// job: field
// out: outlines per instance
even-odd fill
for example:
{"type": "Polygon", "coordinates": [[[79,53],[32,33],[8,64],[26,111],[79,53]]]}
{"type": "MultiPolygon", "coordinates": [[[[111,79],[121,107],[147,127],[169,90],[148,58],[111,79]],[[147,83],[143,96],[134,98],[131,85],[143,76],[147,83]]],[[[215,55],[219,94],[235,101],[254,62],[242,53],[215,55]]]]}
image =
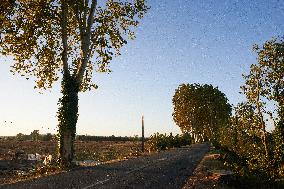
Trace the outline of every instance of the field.
{"type": "MultiPolygon", "coordinates": [[[[20,151],[26,154],[30,154],[51,155],[54,159],[56,156],[56,151],[57,141],[35,141],[27,140],[29,141],[10,140],[6,140],[0,139],[0,183],[6,183],[13,182],[19,179],[24,179],[29,178],[36,177],[40,174],[52,174],[52,172],[56,172],[58,171],[49,166],[47,167],[42,167],[43,165],[41,161],[36,164],[32,164],[26,161],[13,161],[13,158],[15,158],[15,154],[20,151]]],[[[75,159],[79,165],[84,165],[88,166],[93,165],[100,163],[116,160],[126,159],[134,156],[138,156],[142,154],[141,149],[141,141],[76,141],[75,144],[75,159]]]]}
{"type": "MultiPolygon", "coordinates": [[[[139,155],[141,152],[141,142],[137,141],[75,141],[75,151],[76,149],[75,159],[79,161],[86,160],[93,160],[103,162],[116,159],[120,159],[125,158],[131,156],[139,155]]],[[[29,141],[7,140],[0,140],[0,160],[11,160],[17,151],[23,151],[28,154],[33,154],[37,153],[43,155],[51,154],[54,157],[56,157],[56,151],[57,141],[29,141]]]]}

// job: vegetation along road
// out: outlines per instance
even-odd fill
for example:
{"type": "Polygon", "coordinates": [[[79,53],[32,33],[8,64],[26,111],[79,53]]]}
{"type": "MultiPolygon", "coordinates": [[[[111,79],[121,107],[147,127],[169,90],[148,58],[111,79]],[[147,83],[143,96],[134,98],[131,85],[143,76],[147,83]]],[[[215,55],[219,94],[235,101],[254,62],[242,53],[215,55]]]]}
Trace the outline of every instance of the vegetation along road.
{"type": "Polygon", "coordinates": [[[82,189],[101,188],[181,188],[192,173],[205,154],[209,151],[209,144],[193,144],[192,146],[174,149],[151,155],[142,156],[134,159],[96,166],[94,167],[82,168],[68,172],[41,178],[34,180],[16,183],[9,185],[2,185],[0,188],[11,189],[18,189],[31,188],[35,189],[54,188],[78,188],[82,189]]]}

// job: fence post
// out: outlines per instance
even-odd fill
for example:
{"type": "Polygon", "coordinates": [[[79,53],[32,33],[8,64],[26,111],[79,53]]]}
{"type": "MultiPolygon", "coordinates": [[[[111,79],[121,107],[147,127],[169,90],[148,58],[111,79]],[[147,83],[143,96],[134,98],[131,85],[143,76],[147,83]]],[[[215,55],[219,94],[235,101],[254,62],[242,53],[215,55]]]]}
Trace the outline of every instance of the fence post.
{"type": "Polygon", "coordinates": [[[142,114],[142,152],[144,152],[144,140],[145,142],[144,135],[144,117],[142,114]]]}

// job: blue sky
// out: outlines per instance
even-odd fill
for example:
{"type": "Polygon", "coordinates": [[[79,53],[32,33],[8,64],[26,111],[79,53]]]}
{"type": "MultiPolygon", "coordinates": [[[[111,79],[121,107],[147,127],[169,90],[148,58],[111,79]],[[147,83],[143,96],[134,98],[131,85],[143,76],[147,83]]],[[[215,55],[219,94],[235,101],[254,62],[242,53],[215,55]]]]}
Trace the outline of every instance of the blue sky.
{"type": "MultiPolygon", "coordinates": [[[[235,104],[245,99],[239,92],[239,87],[243,84],[242,73],[247,73],[251,64],[256,62],[256,55],[251,50],[253,44],[261,44],[275,36],[283,36],[284,26],[284,1],[278,0],[222,0],[218,1],[212,0],[149,0],[151,9],[136,30],[137,37],[134,41],[130,41],[122,50],[122,55],[114,59],[111,65],[112,73],[108,74],[95,73],[94,80],[99,86],[97,90],[80,94],[79,111],[79,117],[77,128],[77,134],[100,135],[132,136],[140,133],[141,117],[143,113],[145,117],[145,131],[147,136],[155,132],[170,133],[168,132],[179,133],[179,129],[172,120],[172,105],[171,100],[175,89],[182,83],[208,83],[216,86],[227,95],[230,103],[235,104]]],[[[33,89],[34,83],[19,76],[13,76],[9,71],[9,60],[2,57],[0,65],[0,86],[1,90],[0,97],[0,135],[14,135],[20,132],[27,134],[38,128],[40,133],[55,132],[57,123],[56,115],[58,98],[60,97],[60,90],[59,83],[54,84],[54,88],[41,94],[37,90],[33,89]]]]}

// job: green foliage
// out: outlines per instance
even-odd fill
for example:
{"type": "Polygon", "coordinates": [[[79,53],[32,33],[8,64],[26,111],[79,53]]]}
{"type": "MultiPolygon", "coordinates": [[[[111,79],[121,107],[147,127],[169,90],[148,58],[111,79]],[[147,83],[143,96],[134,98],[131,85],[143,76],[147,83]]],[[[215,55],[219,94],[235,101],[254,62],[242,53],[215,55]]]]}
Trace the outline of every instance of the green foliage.
{"type": "Polygon", "coordinates": [[[261,133],[256,132],[250,129],[244,129],[242,123],[241,118],[236,119],[233,116],[232,121],[232,127],[229,129],[223,130],[223,136],[220,141],[221,148],[224,150],[225,149],[226,154],[225,159],[230,166],[238,173],[243,176],[248,176],[250,175],[259,176],[261,175],[264,179],[269,177],[270,170],[270,166],[266,158],[265,154],[265,149],[262,142],[261,133]]]}
{"type": "Polygon", "coordinates": [[[284,126],[283,111],[283,107],[280,107],[281,110],[279,110],[279,117],[281,114],[282,118],[279,121],[276,126],[276,128],[273,133],[273,138],[275,142],[274,149],[273,160],[272,160],[274,165],[277,170],[280,177],[284,178],[284,140],[284,126]]]}
{"type": "Polygon", "coordinates": [[[240,174],[245,181],[255,186],[270,184],[277,185],[282,183],[275,182],[284,178],[284,147],[283,143],[284,139],[283,111],[284,71],[284,43],[283,39],[273,39],[268,41],[261,47],[255,45],[254,50],[258,55],[258,63],[251,66],[250,74],[243,76],[246,80],[245,85],[241,87],[248,101],[238,104],[235,108],[235,115],[231,117],[231,122],[229,126],[222,128],[220,140],[214,145],[223,149],[225,162],[234,170],[240,174]],[[275,130],[271,133],[265,131],[269,120],[275,126],[275,130]]]}
{"type": "Polygon", "coordinates": [[[39,130],[34,130],[30,135],[32,140],[35,141],[39,140],[39,135],[40,137],[39,130]]]}
{"type": "Polygon", "coordinates": [[[44,135],[40,135],[41,140],[44,141],[49,141],[53,140],[54,137],[53,136],[51,133],[48,133],[44,135]]]}
{"type": "Polygon", "coordinates": [[[119,55],[121,47],[127,43],[127,39],[134,39],[134,34],[133,27],[137,26],[149,8],[146,5],[146,0],[135,0],[131,3],[123,0],[109,0],[105,1],[104,6],[97,6],[97,0],[88,1],[82,0],[73,1],[57,0],[36,1],[32,0],[15,0],[14,6],[11,6],[12,0],[4,0],[4,5],[1,0],[1,14],[0,19],[5,20],[1,24],[3,29],[0,46],[0,53],[14,56],[14,63],[11,70],[27,77],[35,76],[36,82],[35,88],[44,89],[52,87],[52,84],[59,79],[62,72],[69,73],[79,80],[80,86],[80,91],[90,90],[97,87],[92,81],[93,71],[106,72],[110,72],[109,64],[113,57],[119,55]],[[66,61],[63,56],[66,47],[67,55],[66,61]],[[8,12],[12,16],[7,16],[8,12]],[[10,7],[13,7],[12,12],[10,7]]]}
{"type": "Polygon", "coordinates": [[[139,136],[130,137],[124,136],[126,137],[118,136],[113,136],[115,135],[109,136],[99,136],[83,135],[77,135],[76,138],[76,140],[83,141],[141,141],[141,138],[137,137],[139,136]]]}
{"type": "MultiPolygon", "coordinates": [[[[260,123],[256,111],[256,107],[247,102],[248,103],[240,103],[235,109],[235,115],[231,118],[231,122],[229,127],[224,128],[221,132],[221,136],[218,142],[215,146],[221,148],[225,154],[224,158],[228,166],[230,167],[241,176],[257,181],[257,178],[261,177],[263,181],[267,182],[269,180],[277,178],[278,173],[274,166],[273,159],[268,160],[266,156],[266,150],[263,144],[263,137],[262,130],[259,129],[259,125],[260,123]]],[[[266,133],[268,141],[268,152],[271,158],[275,150],[275,142],[272,134],[266,133]]]]}
{"type": "Polygon", "coordinates": [[[151,135],[148,141],[147,140],[149,151],[157,151],[166,150],[175,147],[179,147],[187,145],[189,145],[192,143],[192,139],[190,135],[187,133],[185,133],[181,135],[177,134],[176,136],[173,136],[171,132],[170,135],[164,134],[156,133],[152,135],[151,135]]]}
{"type": "Polygon", "coordinates": [[[268,117],[274,124],[274,126],[281,127],[283,122],[283,115],[284,101],[284,80],[283,82],[284,74],[284,43],[283,39],[273,39],[264,43],[262,47],[255,45],[253,49],[257,53],[258,57],[258,64],[251,64],[250,74],[243,76],[246,80],[245,84],[242,89],[247,98],[248,102],[255,106],[257,111],[257,120],[255,122],[263,134],[262,138],[266,153],[267,158],[269,159],[269,153],[267,147],[268,143],[266,133],[266,125],[265,117],[268,117]],[[269,104],[275,104],[276,108],[273,110],[266,105],[269,104]],[[277,124],[278,120],[280,122],[277,124]]]}
{"type": "Polygon", "coordinates": [[[7,23],[8,25],[9,16],[14,13],[12,12],[14,11],[13,9],[15,5],[15,0],[1,0],[0,9],[0,24],[1,22],[0,29],[0,41],[1,43],[2,32],[8,32],[4,30],[7,28],[5,27],[4,27],[7,23]]]}
{"type": "Polygon", "coordinates": [[[192,137],[197,141],[216,140],[218,136],[218,130],[223,127],[227,126],[231,113],[231,106],[228,101],[225,95],[218,88],[214,88],[212,85],[188,84],[181,84],[176,90],[172,100],[174,108],[173,117],[175,123],[179,126],[183,133],[191,133],[192,137]]]}
{"type": "Polygon", "coordinates": [[[264,43],[264,44],[261,48],[257,45],[254,46],[254,50],[258,55],[258,65],[252,65],[252,69],[257,69],[260,75],[260,79],[262,83],[262,89],[263,93],[261,95],[270,100],[276,101],[280,106],[284,106],[284,84],[283,80],[284,76],[284,39],[279,39],[274,38],[264,43]]]}
{"type": "Polygon", "coordinates": [[[19,133],[16,135],[16,139],[20,141],[23,141],[25,137],[25,135],[21,133],[19,133]]]}
{"type": "Polygon", "coordinates": [[[38,130],[34,130],[30,135],[26,135],[21,133],[18,133],[15,138],[17,139],[15,140],[22,141],[26,141],[30,140],[37,141],[37,140],[42,141],[50,141],[54,139],[56,137],[50,133],[44,134],[39,134],[39,131],[38,130]]]}

